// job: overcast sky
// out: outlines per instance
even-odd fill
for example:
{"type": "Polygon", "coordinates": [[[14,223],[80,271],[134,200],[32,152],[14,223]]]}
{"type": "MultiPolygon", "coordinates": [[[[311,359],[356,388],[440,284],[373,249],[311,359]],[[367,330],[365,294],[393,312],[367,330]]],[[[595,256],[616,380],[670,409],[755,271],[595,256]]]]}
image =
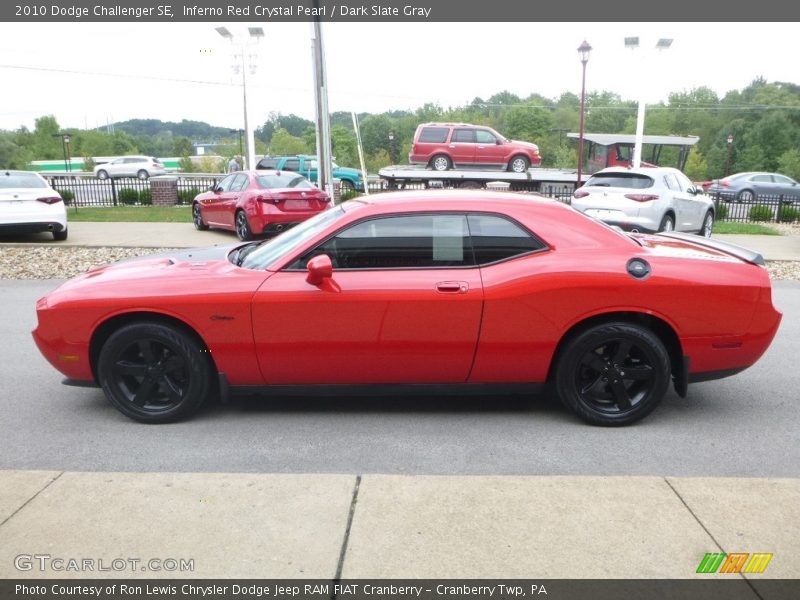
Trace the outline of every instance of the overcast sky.
{"type": "MultiPolygon", "coordinates": [[[[426,102],[436,102],[445,107],[456,106],[506,90],[524,97],[533,92],[554,98],[566,91],[580,94],[581,68],[576,48],[585,39],[594,47],[587,68],[587,90],[611,90],[628,99],[638,99],[644,90],[648,102],[666,99],[667,93],[707,85],[720,94],[744,87],[756,77],[798,83],[796,52],[796,23],[736,23],[427,23],[324,23],[323,32],[328,68],[330,111],[371,112],[416,108],[426,102]],[[623,37],[639,35],[642,47],[636,52],[624,49],[623,37]],[[672,48],[660,53],[652,50],[659,37],[674,38],[672,48]]],[[[233,74],[231,45],[213,30],[222,24],[245,41],[247,23],[208,23],[144,24],[74,23],[0,23],[0,128],[33,127],[35,117],[53,113],[63,127],[93,127],[133,118],[190,119],[230,128],[243,127],[241,76],[233,74]]],[[[272,111],[312,118],[314,110],[309,23],[252,23],[265,29],[265,37],[247,52],[256,54],[257,71],[248,81],[248,100],[254,125],[261,125],[272,111]]]]}

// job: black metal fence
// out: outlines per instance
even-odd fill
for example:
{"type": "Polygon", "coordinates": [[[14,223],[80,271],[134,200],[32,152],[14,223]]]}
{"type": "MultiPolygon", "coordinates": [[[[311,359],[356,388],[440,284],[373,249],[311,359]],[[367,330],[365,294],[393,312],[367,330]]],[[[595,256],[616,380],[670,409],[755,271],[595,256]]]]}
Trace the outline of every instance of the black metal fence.
{"type": "MultiPolygon", "coordinates": [[[[135,178],[99,179],[91,176],[77,175],[44,175],[50,185],[60,193],[68,206],[77,208],[88,207],[140,206],[152,204],[152,193],[150,181],[135,178]]],[[[189,205],[195,196],[205,191],[224,177],[224,175],[204,174],[177,175],[177,205],[189,205]]]]}
{"type": "MultiPolygon", "coordinates": [[[[90,176],[78,175],[51,175],[45,177],[54,188],[60,192],[69,206],[77,208],[86,207],[141,206],[153,204],[150,181],[130,178],[100,180],[90,176]]],[[[800,196],[780,195],[761,195],[748,202],[743,202],[717,194],[712,196],[716,207],[716,221],[752,223],[791,223],[800,221],[800,196]]],[[[215,184],[226,175],[220,174],[181,174],[177,176],[177,205],[189,205],[196,196],[215,184]]],[[[573,193],[572,186],[531,183],[488,184],[489,189],[493,187],[523,193],[537,193],[569,204],[573,193]]],[[[403,190],[441,189],[457,187],[444,185],[440,183],[411,182],[402,184],[403,190]]],[[[389,187],[385,181],[371,178],[366,184],[370,194],[374,194],[389,191],[389,187]]],[[[354,191],[341,197],[345,200],[360,195],[354,191]]],[[[477,187],[481,185],[462,185],[458,188],[477,187]]]]}

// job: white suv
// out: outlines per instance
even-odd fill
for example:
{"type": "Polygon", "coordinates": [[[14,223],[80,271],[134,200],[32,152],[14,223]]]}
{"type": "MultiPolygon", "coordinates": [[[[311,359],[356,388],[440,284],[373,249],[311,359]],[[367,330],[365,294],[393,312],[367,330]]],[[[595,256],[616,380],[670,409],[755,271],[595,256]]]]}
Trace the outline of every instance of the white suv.
{"type": "Polygon", "coordinates": [[[574,192],[571,203],[574,208],[609,224],[618,226],[626,231],[656,232],[673,230],[698,233],[710,238],[713,225],[715,208],[713,202],[680,171],[674,168],[656,167],[627,168],[610,167],[593,174],[583,186],[574,192]]]}
{"type": "Polygon", "coordinates": [[[122,177],[136,177],[140,179],[146,179],[154,175],[162,175],[166,173],[164,166],[158,159],[144,156],[125,156],[113,160],[107,163],[98,164],[94,169],[94,173],[97,178],[102,179],[122,177]]]}

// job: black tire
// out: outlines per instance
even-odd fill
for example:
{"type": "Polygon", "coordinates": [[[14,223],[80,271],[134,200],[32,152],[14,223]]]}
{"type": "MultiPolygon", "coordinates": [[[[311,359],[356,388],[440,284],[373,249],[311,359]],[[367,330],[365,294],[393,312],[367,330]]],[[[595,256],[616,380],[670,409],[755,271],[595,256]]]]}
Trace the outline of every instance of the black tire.
{"type": "Polygon", "coordinates": [[[100,351],[97,367],[98,380],[110,402],[126,416],[144,423],[168,423],[184,418],[197,411],[207,399],[212,388],[211,367],[206,348],[193,337],[174,327],[158,323],[142,322],[124,326],[111,335],[100,351]]]}
{"type": "Polygon", "coordinates": [[[714,222],[714,214],[710,209],[706,214],[704,218],[702,226],[698,234],[707,238],[711,238],[714,222]]]}
{"type": "Polygon", "coordinates": [[[661,232],[667,231],[667,232],[675,230],[675,218],[671,214],[666,214],[662,219],[658,231],[661,232]]]}
{"type": "Polygon", "coordinates": [[[66,241],[68,237],[68,229],[66,226],[63,230],[59,231],[53,231],[52,234],[55,242],[56,241],[66,241]]]}
{"type": "Polygon", "coordinates": [[[149,178],[149,174],[146,170],[142,169],[137,172],[137,178],[141,180],[145,180],[149,178]]]}
{"type": "Polygon", "coordinates": [[[661,340],[647,328],[627,323],[615,322],[591,327],[566,341],[556,363],[556,388],[562,402],[588,423],[607,426],[618,426],[630,424],[649,414],[660,402],[667,390],[671,373],[669,356],[661,340]]]}
{"type": "Polygon", "coordinates": [[[430,164],[431,168],[435,171],[446,171],[452,169],[452,162],[448,155],[440,154],[435,156],[431,159],[430,164]]]}
{"type": "Polygon", "coordinates": [[[108,179],[109,175],[107,171],[100,169],[97,173],[97,178],[103,180],[108,179]]]}
{"type": "Polygon", "coordinates": [[[242,241],[251,241],[253,238],[253,234],[246,215],[243,210],[238,210],[235,215],[235,230],[238,238],[242,241]]]}
{"type": "Polygon", "coordinates": [[[197,230],[201,231],[205,231],[209,229],[209,226],[204,222],[200,208],[199,203],[196,202],[192,204],[192,218],[194,226],[197,230]]]}
{"type": "Polygon", "coordinates": [[[739,192],[736,197],[740,202],[745,203],[752,203],[756,201],[756,195],[754,191],[749,189],[744,189],[739,192]]]}
{"type": "Polygon", "coordinates": [[[527,157],[522,155],[519,155],[512,157],[508,164],[507,170],[511,172],[519,173],[523,173],[527,171],[530,166],[530,162],[527,157]]]}

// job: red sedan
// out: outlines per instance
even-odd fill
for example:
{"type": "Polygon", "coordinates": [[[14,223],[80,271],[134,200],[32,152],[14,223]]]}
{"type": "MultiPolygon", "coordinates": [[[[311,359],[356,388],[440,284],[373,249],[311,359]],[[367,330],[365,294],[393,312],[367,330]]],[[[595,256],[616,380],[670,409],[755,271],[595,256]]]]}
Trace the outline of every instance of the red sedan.
{"type": "Polygon", "coordinates": [[[234,173],[226,177],[208,191],[197,196],[193,201],[192,214],[195,227],[200,231],[213,227],[235,231],[241,241],[250,241],[257,235],[274,235],[311,217],[329,207],[329,196],[323,191],[312,185],[305,177],[289,171],[252,171],[234,173]]]}
{"type": "Polygon", "coordinates": [[[41,353],[73,383],[100,385],[110,401],[126,415],[143,422],[167,422],[190,415],[211,397],[288,385],[318,388],[423,384],[495,391],[552,385],[565,405],[591,424],[620,425],[633,422],[653,411],[672,382],[679,396],[686,395],[688,383],[726,377],[751,366],[767,350],[782,318],[772,305],[770,280],[759,255],[739,247],[690,234],[624,234],[553,200],[484,191],[391,192],[338,205],[270,240],[154,257],[97,268],[67,282],[37,302],[38,325],[33,334],[41,353]]]}

